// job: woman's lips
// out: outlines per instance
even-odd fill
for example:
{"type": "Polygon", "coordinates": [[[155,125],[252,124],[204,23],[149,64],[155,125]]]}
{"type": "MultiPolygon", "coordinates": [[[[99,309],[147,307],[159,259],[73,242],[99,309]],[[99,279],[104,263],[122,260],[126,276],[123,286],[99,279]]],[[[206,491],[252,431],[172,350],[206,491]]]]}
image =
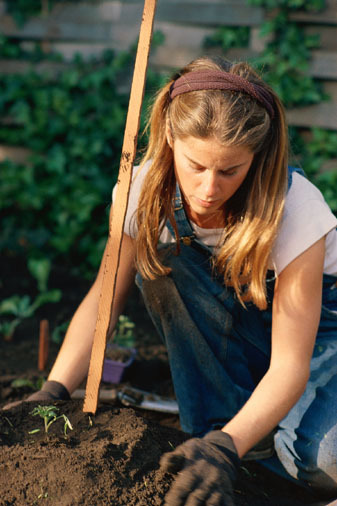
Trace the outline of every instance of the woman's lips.
{"type": "Polygon", "coordinates": [[[213,207],[219,201],[217,200],[208,201],[201,199],[200,199],[196,197],[196,200],[199,205],[203,207],[213,207]]]}

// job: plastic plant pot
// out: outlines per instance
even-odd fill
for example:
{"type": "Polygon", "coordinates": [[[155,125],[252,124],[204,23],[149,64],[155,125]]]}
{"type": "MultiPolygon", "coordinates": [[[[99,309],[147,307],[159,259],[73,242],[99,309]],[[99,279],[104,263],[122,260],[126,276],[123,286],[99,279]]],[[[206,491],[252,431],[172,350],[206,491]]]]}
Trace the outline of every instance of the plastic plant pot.
{"type": "Polygon", "coordinates": [[[128,355],[128,357],[125,361],[123,360],[115,360],[111,358],[105,358],[103,368],[102,381],[109,383],[120,383],[126,370],[133,362],[137,353],[136,349],[132,348],[125,347],[114,344],[108,344],[107,349],[107,354],[116,352],[116,353],[120,352],[124,355],[128,355]]]}

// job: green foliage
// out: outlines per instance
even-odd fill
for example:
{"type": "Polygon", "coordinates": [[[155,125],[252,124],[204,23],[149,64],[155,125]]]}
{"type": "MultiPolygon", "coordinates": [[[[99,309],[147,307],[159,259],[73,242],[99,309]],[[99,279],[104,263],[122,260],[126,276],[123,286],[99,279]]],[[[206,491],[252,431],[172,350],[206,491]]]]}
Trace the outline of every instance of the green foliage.
{"type": "Polygon", "coordinates": [[[134,334],[135,323],[131,321],[129,317],[124,315],[120,315],[113,337],[113,343],[116,344],[127,347],[133,347],[135,344],[135,332],[134,334]]]}
{"type": "MultiPolygon", "coordinates": [[[[8,38],[0,34],[0,59],[9,59],[22,60],[30,62],[39,62],[45,60],[46,56],[41,47],[41,44],[37,42],[34,44],[33,49],[27,50],[22,47],[21,43],[22,41],[18,38],[8,38]]],[[[62,56],[58,53],[48,53],[48,61],[62,61],[62,56]]]]}
{"type": "Polygon", "coordinates": [[[337,172],[336,168],[324,171],[322,169],[329,160],[335,160],[337,151],[337,132],[326,130],[319,128],[312,128],[311,133],[311,138],[309,142],[304,142],[300,135],[295,128],[292,134],[292,146],[295,147],[294,154],[301,158],[301,164],[304,168],[307,175],[322,192],[326,200],[333,212],[337,215],[337,172]]]}
{"type": "MultiPolygon", "coordinates": [[[[97,268],[105,245],[107,229],[107,221],[112,188],[117,176],[128,101],[128,91],[121,91],[121,84],[132,71],[134,52],[127,52],[116,55],[110,51],[105,51],[100,58],[85,64],[79,57],[59,75],[38,74],[32,70],[22,75],[3,75],[0,84],[0,116],[11,120],[0,123],[0,142],[30,149],[32,154],[24,165],[7,160],[0,165],[0,209],[3,216],[0,249],[31,257],[44,256],[61,263],[90,279],[97,268]]],[[[153,71],[148,78],[148,93],[143,104],[146,108],[149,96],[158,86],[161,79],[153,71]]]]}
{"type": "Polygon", "coordinates": [[[310,0],[309,2],[306,0],[248,0],[248,4],[256,6],[263,7],[268,10],[279,8],[283,9],[292,10],[302,9],[308,11],[317,11],[325,7],[325,0],[310,0]]]}
{"type": "Polygon", "coordinates": [[[17,378],[13,380],[10,384],[11,388],[16,388],[18,389],[27,388],[27,387],[34,391],[39,390],[42,388],[44,381],[43,377],[39,377],[36,381],[33,381],[27,378],[17,378]]]}
{"type": "Polygon", "coordinates": [[[54,328],[51,335],[51,339],[54,343],[59,344],[63,343],[62,342],[69,325],[70,321],[65,321],[58,325],[54,328]]]}
{"type": "Polygon", "coordinates": [[[22,26],[27,20],[31,16],[41,14],[42,10],[44,6],[49,4],[49,0],[5,0],[6,7],[6,11],[12,15],[18,26],[22,26]]]}
{"type": "Polygon", "coordinates": [[[264,77],[278,94],[286,107],[294,107],[298,105],[304,105],[317,103],[326,98],[317,82],[313,78],[308,75],[309,64],[311,56],[310,50],[319,47],[319,37],[305,34],[304,30],[298,25],[289,21],[287,10],[281,10],[272,19],[263,24],[261,31],[261,36],[271,36],[271,40],[256,62],[258,68],[263,69],[264,77]]]}
{"type": "Polygon", "coordinates": [[[5,315],[6,319],[0,322],[0,332],[7,341],[11,340],[18,325],[24,320],[30,318],[34,315],[38,308],[48,303],[55,303],[60,301],[62,295],[60,290],[56,289],[47,291],[47,286],[50,269],[50,262],[46,259],[39,260],[35,259],[29,259],[28,264],[29,269],[37,282],[39,291],[38,295],[32,300],[31,296],[27,295],[20,296],[16,294],[1,301],[0,306],[0,315],[5,315]]]}
{"type": "Polygon", "coordinates": [[[203,44],[205,48],[208,48],[220,46],[223,50],[227,50],[231,48],[238,47],[247,47],[249,42],[249,36],[250,32],[249,27],[220,27],[211,35],[206,37],[203,44]]]}

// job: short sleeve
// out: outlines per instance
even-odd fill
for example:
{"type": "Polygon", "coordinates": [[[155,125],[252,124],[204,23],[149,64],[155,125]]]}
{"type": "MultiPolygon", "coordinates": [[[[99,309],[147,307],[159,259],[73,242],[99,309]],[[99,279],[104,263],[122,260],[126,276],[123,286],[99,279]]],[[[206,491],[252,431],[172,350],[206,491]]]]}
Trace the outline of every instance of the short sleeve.
{"type": "MultiPolygon", "coordinates": [[[[337,220],[326,203],[321,193],[313,184],[300,174],[293,174],[292,184],[287,194],[284,213],[280,229],[272,251],[270,262],[270,266],[278,274],[293,260],[320,239],[331,232],[336,233],[337,220]]],[[[330,243],[334,241],[330,233],[330,243]]],[[[334,254],[337,263],[337,250],[334,254]]]]}
{"type": "MultiPolygon", "coordinates": [[[[135,166],[133,169],[132,179],[129,197],[128,204],[124,227],[124,232],[131,237],[135,238],[137,234],[137,222],[136,217],[138,205],[138,202],[142,187],[144,179],[151,163],[147,162],[140,170],[140,166],[135,166]]],[[[117,184],[113,187],[112,198],[112,202],[114,203],[116,196],[117,184]]]]}

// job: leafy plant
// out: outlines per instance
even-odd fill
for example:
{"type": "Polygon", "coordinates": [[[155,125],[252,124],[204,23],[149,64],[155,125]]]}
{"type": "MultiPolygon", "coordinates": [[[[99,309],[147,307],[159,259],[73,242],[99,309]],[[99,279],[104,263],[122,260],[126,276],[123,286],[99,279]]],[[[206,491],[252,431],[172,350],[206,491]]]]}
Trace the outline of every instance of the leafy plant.
{"type": "Polygon", "coordinates": [[[213,34],[208,36],[204,39],[203,46],[206,48],[217,47],[219,46],[225,51],[231,48],[238,47],[247,47],[249,42],[250,28],[242,26],[238,27],[228,27],[224,26],[217,29],[213,34]]]}
{"type": "MultiPolygon", "coordinates": [[[[64,419],[64,423],[63,432],[66,437],[68,429],[73,430],[72,424],[68,418],[65,414],[58,415],[59,408],[55,406],[50,405],[46,406],[37,405],[31,412],[32,416],[40,416],[44,421],[44,427],[45,433],[47,433],[51,425],[55,422],[60,419],[64,419]]],[[[35,429],[29,432],[31,434],[38,432],[41,429],[35,429]]]]}
{"type": "Polygon", "coordinates": [[[60,344],[62,341],[69,325],[70,321],[66,321],[56,326],[53,330],[51,336],[51,340],[55,343],[60,344]]]}
{"type": "Polygon", "coordinates": [[[0,304],[0,315],[5,315],[13,317],[0,323],[0,331],[3,335],[5,340],[10,341],[18,325],[25,319],[32,317],[38,308],[47,303],[58,303],[62,296],[61,291],[57,289],[47,291],[47,285],[50,269],[50,262],[46,259],[32,259],[28,261],[29,270],[37,282],[40,293],[32,300],[31,296],[27,295],[14,295],[3,300],[0,304]]]}
{"type": "Polygon", "coordinates": [[[7,12],[12,15],[18,25],[18,26],[22,26],[27,20],[31,16],[38,15],[43,13],[49,10],[52,6],[53,0],[6,0],[5,3],[7,12]]]}
{"type": "Polygon", "coordinates": [[[113,337],[113,343],[119,345],[127,347],[133,347],[135,344],[135,332],[134,334],[135,323],[131,321],[129,317],[124,315],[120,315],[113,337]]]}
{"type": "Polygon", "coordinates": [[[27,378],[17,378],[11,382],[10,386],[13,388],[24,388],[28,387],[35,391],[40,390],[43,384],[44,380],[43,378],[39,378],[35,381],[33,381],[27,378]]]}
{"type": "MultiPolygon", "coordinates": [[[[2,233],[0,241],[0,249],[11,254],[33,258],[43,256],[61,264],[74,273],[91,279],[99,264],[106,240],[108,214],[112,188],[117,176],[128,101],[128,84],[132,73],[135,48],[117,55],[112,51],[104,51],[101,56],[85,63],[79,55],[57,75],[49,73],[39,74],[31,70],[19,75],[3,75],[0,84],[0,142],[10,145],[26,147],[31,153],[24,164],[6,160],[0,164],[0,208],[2,215],[2,233]]],[[[163,77],[153,71],[148,73],[147,90],[144,101],[144,110],[162,81],[163,77]]]]}

